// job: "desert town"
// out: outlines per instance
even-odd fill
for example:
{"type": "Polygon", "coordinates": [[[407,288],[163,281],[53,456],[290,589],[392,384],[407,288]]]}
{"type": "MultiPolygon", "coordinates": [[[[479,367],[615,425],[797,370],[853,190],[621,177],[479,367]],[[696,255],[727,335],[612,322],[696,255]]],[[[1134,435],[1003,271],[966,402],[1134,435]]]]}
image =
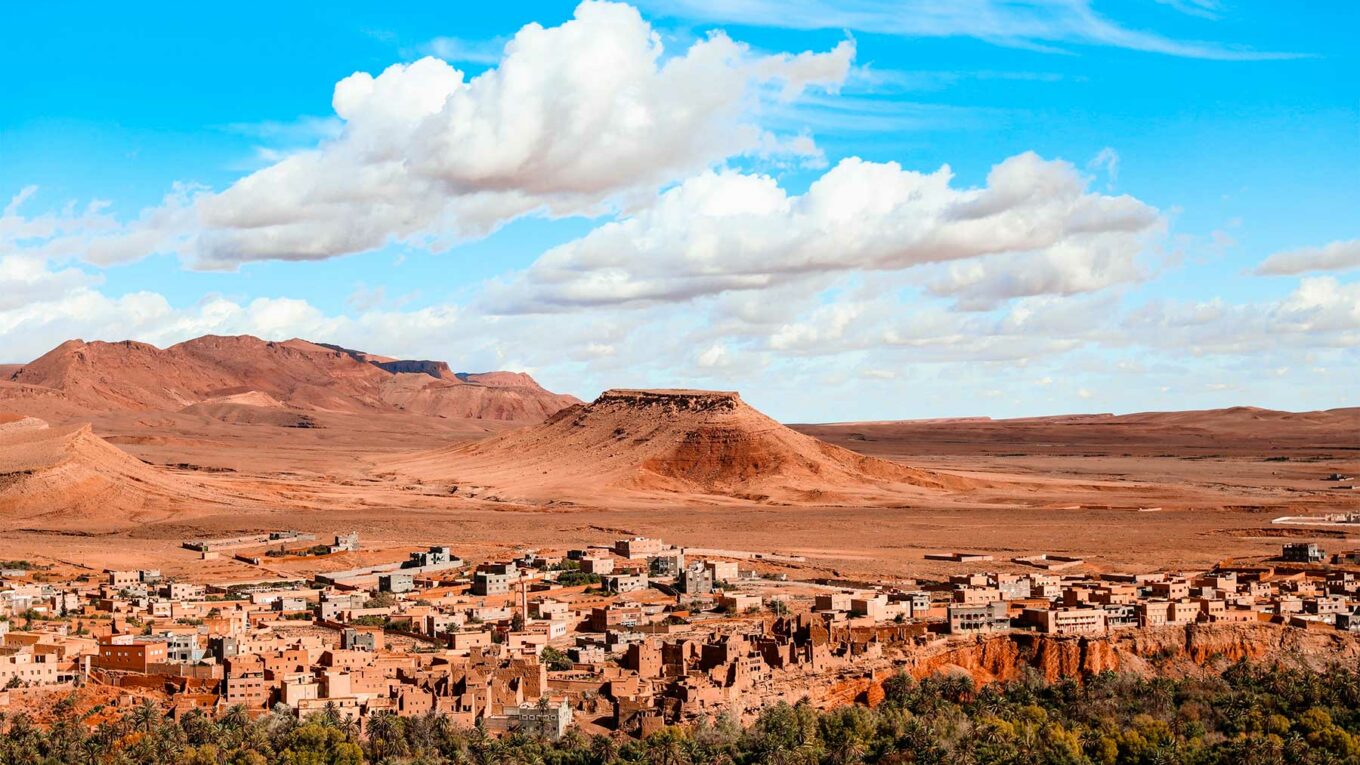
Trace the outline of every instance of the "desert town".
{"type": "Polygon", "coordinates": [[[0,765],[1360,765],[1360,90],[1360,4],[1203,0],[540,0],[515,3],[7,3],[1,24],[0,181],[0,765]]]}
{"type": "MultiPolygon", "coordinates": [[[[1287,542],[1273,560],[1222,564],[1205,572],[1089,573],[1078,558],[1041,554],[1004,560],[987,553],[941,552],[929,557],[957,565],[959,573],[940,581],[798,579],[797,556],[734,550],[684,548],[639,535],[600,545],[522,551],[512,559],[466,562],[450,547],[436,544],[375,565],[278,580],[201,581],[195,575],[165,576],[155,570],[94,570],[59,562],[7,561],[0,574],[0,709],[41,709],[41,699],[53,693],[110,693],[117,706],[150,699],[168,715],[286,712],[301,718],[323,711],[361,724],[378,711],[409,717],[436,713],[495,734],[516,731],[557,740],[574,726],[590,734],[645,736],[668,725],[726,716],[746,720],[774,702],[807,700],[821,707],[874,702],[875,683],[900,671],[936,671],[942,664],[921,661],[996,635],[1043,636],[1078,642],[1124,632],[1156,633],[1239,623],[1339,635],[1360,631],[1360,552],[1326,553],[1314,542],[1287,542]]],[[[271,560],[320,560],[358,550],[364,542],[354,533],[334,535],[329,543],[301,531],[275,531],[229,538],[184,540],[183,547],[205,565],[226,558],[257,566],[271,560]]]]}
{"type": "Polygon", "coordinates": [[[829,714],[880,709],[896,679],[962,678],[978,687],[1021,685],[1030,672],[1050,683],[1096,684],[1099,678],[1217,677],[1239,662],[1303,661],[1315,672],[1360,657],[1360,556],[1350,532],[1360,507],[1354,484],[1358,408],[1294,414],[1246,407],[1200,412],[786,426],[730,391],[610,389],[588,402],[541,388],[527,374],[454,372],[446,363],[395,358],[304,340],[277,342],[245,337],[204,337],[164,349],[140,343],[67,342],[0,379],[0,514],[9,526],[0,539],[0,715],[58,732],[74,710],[92,737],[152,717],[165,726],[249,723],[280,733],[323,722],[373,749],[392,737],[370,735],[375,721],[441,725],[504,742],[611,740],[639,745],[725,721],[746,729],[788,704],[829,714]]]}

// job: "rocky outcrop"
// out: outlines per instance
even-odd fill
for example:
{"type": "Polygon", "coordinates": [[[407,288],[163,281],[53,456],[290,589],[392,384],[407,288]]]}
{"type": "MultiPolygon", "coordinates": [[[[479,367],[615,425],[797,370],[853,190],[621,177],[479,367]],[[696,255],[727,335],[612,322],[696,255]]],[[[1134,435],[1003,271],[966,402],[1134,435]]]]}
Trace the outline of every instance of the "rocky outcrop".
{"type": "Polygon", "coordinates": [[[1017,679],[1030,668],[1051,682],[1067,679],[1079,679],[1106,671],[1152,674],[1160,672],[1187,673],[1221,670],[1234,662],[1283,660],[1300,662],[1319,669],[1335,662],[1360,660],[1360,639],[1332,629],[1305,630],[1269,623],[1246,624],[1197,624],[1181,627],[1122,631],[1099,637],[1070,637],[1015,633],[997,634],[966,643],[947,643],[908,654],[902,668],[918,679],[939,673],[964,671],[979,683],[1017,679]]]}
{"type": "Polygon", "coordinates": [[[632,413],[647,412],[655,416],[672,417],[683,414],[693,414],[736,411],[743,403],[738,393],[723,391],[679,390],[647,390],[613,389],[601,394],[591,405],[593,411],[602,414],[609,411],[622,411],[632,413]]]}
{"type": "Polygon", "coordinates": [[[619,389],[606,391],[590,404],[568,407],[540,424],[471,444],[401,459],[392,470],[427,479],[455,479],[514,492],[517,498],[587,498],[596,502],[602,488],[636,495],[685,494],[787,503],[896,502],[945,489],[969,489],[975,481],[869,457],[797,433],[746,404],[737,393],[724,391],[619,389]]]}
{"type": "Polygon", "coordinates": [[[454,377],[447,363],[442,361],[422,360],[393,360],[395,361],[372,362],[376,367],[392,373],[401,373],[424,374],[437,379],[450,379],[454,377]]]}
{"type": "Polygon", "coordinates": [[[1150,660],[1199,666],[1209,666],[1245,660],[1254,661],[1288,657],[1319,668],[1337,660],[1353,660],[1360,656],[1360,642],[1352,635],[1326,627],[1315,629],[1289,628],[1270,623],[1244,624],[1192,625],[1182,628],[1169,628],[1132,632],[1115,643],[1122,653],[1150,660]]]}

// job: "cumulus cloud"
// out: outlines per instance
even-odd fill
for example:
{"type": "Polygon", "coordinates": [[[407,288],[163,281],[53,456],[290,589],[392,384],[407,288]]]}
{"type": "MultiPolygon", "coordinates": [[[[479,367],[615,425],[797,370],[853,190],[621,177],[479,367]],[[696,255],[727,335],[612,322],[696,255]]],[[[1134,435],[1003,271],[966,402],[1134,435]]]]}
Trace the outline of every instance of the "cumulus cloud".
{"type": "Polygon", "coordinates": [[[1134,262],[1146,236],[1160,229],[1158,211],[1133,197],[1090,193],[1087,180],[1069,164],[1025,153],[996,164],[982,188],[956,188],[948,166],[928,174],[903,169],[900,165],[848,158],[816,180],[804,195],[790,195],[772,177],[731,171],[707,171],[663,193],[653,205],[628,218],[600,226],[582,238],[551,249],[522,274],[490,292],[494,309],[511,313],[560,310],[583,306],[629,305],[688,300],[707,295],[782,286],[810,276],[865,271],[897,271],[921,265],[1004,254],[1008,258],[971,264],[933,281],[931,291],[980,306],[1023,295],[1082,293],[1139,277],[1134,262]]]}
{"type": "Polygon", "coordinates": [[[21,208],[40,191],[35,185],[26,187],[13,197],[0,214],[0,252],[22,253],[30,257],[64,259],[79,258],[96,265],[107,265],[136,259],[152,253],[180,251],[192,241],[194,234],[193,198],[204,190],[193,185],[175,184],[159,205],[145,210],[132,222],[121,222],[111,213],[107,202],[95,201],[80,209],[70,205],[57,212],[26,215],[21,208]]]}
{"type": "Polygon", "coordinates": [[[890,360],[913,363],[1018,362],[1056,356],[1098,341],[1099,331],[1116,305],[1107,295],[1085,299],[1025,298],[1004,310],[987,314],[963,314],[938,304],[913,303],[907,311],[896,295],[886,294],[817,306],[793,322],[781,326],[768,340],[768,346],[788,355],[837,357],[850,353],[868,353],[880,358],[881,364],[890,360]]]}
{"type": "Polygon", "coordinates": [[[1332,277],[1308,277],[1301,280],[1296,288],[1280,300],[1238,304],[1221,301],[1153,301],[1131,312],[1123,323],[1126,341],[1155,347],[1184,349],[1196,354],[1249,354],[1278,349],[1285,345],[1298,348],[1353,348],[1360,344],[1360,283],[1345,284],[1332,277]]]}
{"type": "Polygon", "coordinates": [[[29,256],[0,254],[0,311],[17,308],[36,302],[56,298],[75,288],[97,283],[98,278],[75,268],[67,268],[57,271],[50,271],[43,260],[29,256]]]}
{"type": "Polygon", "coordinates": [[[230,268],[244,261],[320,259],[397,244],[441,249],[463,238],[482,236],[520,215],[598,215],[651,195],[657,187],[737,155],[790,156],[817,161],[821,154],[805,135],[776,135],[759,124],[763,104],[793,100],[810,87],[832,90],[847,77],[856,49],[848,39],[826,53],[760,54],[716,31],[677,55],[668,55],[657,32],[629,5],[587,0],[558,28],[528,24],[506,43],[497,65],[473,78],[436,56],[391,66],[376,76],[359,71],[336,84],[332,105],[341,124],[336,136],[248,175],[219,193],[186,188],[123,227],[100,227],[97,240],[77,236],[53,247],[89,248],[91,260],[107,264],[156,252],[175,252],[202,268],[230,268]]]}
{"type": "Polygon", "coordinates": [[[1272,254],[1258,266],[1255,272],[1259,275],[1292,275],[1320,271],[1341,271],[1360,268],[1360,239],[1335,241],[1320,247],[1309,247],[1272,254]]]}
{"type": "Polygon", "coordinates": [[[93,205],[81,211],[70,210],[30,217],[23,214],[21,208],[38,190],[30,185],[19,191],[0,211],[0,312],[59,297],[70,290],[99,282],[100,278],[77,268],[51,269],[45,257],[33,251],[33,247],[65,232],[89,225],[100,218],[100,205],[93,205]]]}
{"type": "Polygon", "coordinates": [[[933,294],[954,298],[956,306],[965,310],[989,310],[1011,298],[1040,295],[1071,295],[1098,291],[1118,285],[1141,281],[1149,275],[1148,269],[1138,259],[1145,237],[1131,236],[1126,232],[1084,235],[1079,241],[1063,241],[1038,252],[1012,253],[987,256],[950,265],[944,273],[928,282],[928,288],[933,294]]]}

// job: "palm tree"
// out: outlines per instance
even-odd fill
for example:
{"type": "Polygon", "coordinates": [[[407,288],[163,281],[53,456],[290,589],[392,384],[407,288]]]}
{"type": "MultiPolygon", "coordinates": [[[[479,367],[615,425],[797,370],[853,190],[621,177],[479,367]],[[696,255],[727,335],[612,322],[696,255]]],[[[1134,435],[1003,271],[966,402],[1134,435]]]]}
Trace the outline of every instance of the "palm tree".
{"type": "Polygon", "coordinates": [[[320,722],[328,727],[338,727],[341,718],[338,707],[333,700],[328,700],[320,716],[320,722]]]}
{"type": "Polygon", "coordinates": [[[225,727],[237,730],[243,729],[250,722],[250,718],[247,708],[242,704],[235,704],[228,708],[221,720],[221,724],[225,727]]]}
{"type": "Polygon", "coordinates": [[[346,741],[355,741],[359,739],[363,731],[363,721],[356,715],[348,715],[341,719],[338,724],[339,728],[345,735],[346,741]]]}
{"type": "Polygon", "coordinates": [[[619,751],[618,743],[612,736],[604,735],[596,735],[591,742],[591,747],[592,759],[601,763],[610,763],[614,761],[618,755],[619,751]]]}
{"type": "Polygon", "coordinates": [[[684,737],[676,729],[668,727],[646,738],[648,761],[657,765],[689,765],[689,760],[684,747],[684,737]]]}
{"type": "Polygon", "coordinates": [[[402,719],[390,712],[380,712],[369,717],[367,729],[370,758],[375,761],[381,761],[389,757],[398,756],[406,749],[402,719]]]}
{"type": "Polygon", "coordinates": [[[157,706],[149,699],[144,699],[141,704],[134,708],[131,717],[133,729],[145,733],[150,733],[158,724],[162,716],[157,706]]]}

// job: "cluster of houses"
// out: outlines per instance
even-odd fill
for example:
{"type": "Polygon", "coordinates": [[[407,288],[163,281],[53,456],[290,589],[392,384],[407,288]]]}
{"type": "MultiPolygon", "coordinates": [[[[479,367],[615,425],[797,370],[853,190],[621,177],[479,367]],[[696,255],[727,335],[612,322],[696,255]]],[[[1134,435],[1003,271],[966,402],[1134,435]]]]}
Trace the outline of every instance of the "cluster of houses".
{"type": "MultiPolygon", "coordinates": [[[[607,546],[520,553],[516,558],[470,565],[442,546],[412,552],[405,560],[290,579],[204,583],[139,569],[58,578],[31,568],[0,571],[0,706],[10,689],[97,684],[161,692],[171,715],[199,708],[215,714],[238,705],[255,714],[284,708],[302,717],[323,710],[361,720],[378,711],[413,716],[435,713],[494,732],[518,730],[556,739],[572,725],[638,734],[717,711],[753,712],[787,678],[824,676],[866,659],[1011,629],[1074,636],[1202,623],[1271,621],[1299,628],[1360,631],[1360,580],[1353,571],[1321,565],[1317,547],[1287,545],[1279,564],[1227,567],[1196,575],[1150,574],[965,573],[937,582],[789,582],[756,559],[694,554],[649,538],[628,538],[607,546]]],[[[244,540],[194,542],[205,553],[228,549],[244,540]]],[[[350,534],[331,546],[354,550],[359,540],[350,534]]]]}

